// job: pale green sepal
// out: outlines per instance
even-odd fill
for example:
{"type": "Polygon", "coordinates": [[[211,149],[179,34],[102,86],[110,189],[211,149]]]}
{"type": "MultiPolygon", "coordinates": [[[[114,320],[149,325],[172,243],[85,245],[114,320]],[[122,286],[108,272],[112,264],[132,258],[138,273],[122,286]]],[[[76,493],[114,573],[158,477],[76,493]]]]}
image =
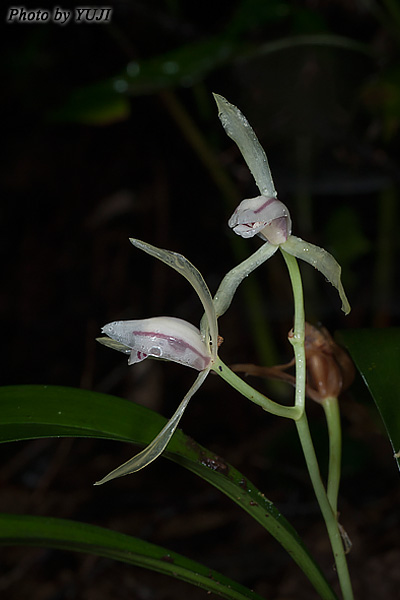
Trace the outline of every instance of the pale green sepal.
{"type": "Polygon", "coordinates": [[[245,117],[237,107],[231,104],[222,96],[214,93],[213,95],[218,107],[218,115],[227,134],[238,146],[251,172],[262,195],[268,197],[276,197],[277,193],[274,186],[268,162],[265,152],[252,128],[245,117]]]}
{"type": "Polygon", "coordinates": [[[123,464],[108,474],[93,485],[100,485],[119,477],[136,472],[144,468],[160,456],[167,446],[174,433],[183,414],[190,400],[203,383],[210,371],[209,368],[198,374],[197,378],[171,418],[165,426],[152,442],[145,449],[123,464]]]}
{"type": "Polygon", "coordinates": [[[351,308],[345,293],[341,280],[341,268],[333,256],[324,249],[307,242],[295,236],[291,235],[285,243],[281,244],[282,249],[293,256],[307,262],[320,271],[333,286],[337,288],[342,304],[342,309],[346,315],[350,312],[351,308]]]}
{"type": "Polygon", "coordinates": [[[102,344],[115,350],[122,352],[126,354],[130,354],[132,350],[127,346],[119,342],[108,337],[100,337],[95,340],[102,344]]]}
{"type": "Polygon", "coordinates": [[[234,295],[241,282],[253,271],[271,257],[277,250],[279,246],[273,245],[267,242],[249,257],[227,273],[221,282],[213,300],[217,318],[224,314],[228,309],[232,301],[234,295]]]}
{"type": "MultiPolygon", "coordinates": [[[[130,237],[130,242],[136,247],[140,249],[163,262],[174,269],[186,278],[195,290],[199,298],[203,305],[208,321],[209,332],[212,343],[211,351],[213,356],[216,357],[218,336],[217,327],[217,322],[211,294],[201,274],[192,263],[181,254],[158,248],[147,243],[130,237]]],[[[207,345],[209,340],[206,340],[207,345]]]]}

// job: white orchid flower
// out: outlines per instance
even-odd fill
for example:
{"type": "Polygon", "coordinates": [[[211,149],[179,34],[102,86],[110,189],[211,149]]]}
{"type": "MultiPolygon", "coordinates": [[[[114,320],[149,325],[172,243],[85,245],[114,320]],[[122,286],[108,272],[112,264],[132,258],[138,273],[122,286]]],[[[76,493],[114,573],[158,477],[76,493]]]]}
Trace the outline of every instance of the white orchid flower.
{"type": "Polygon", "coordinates": [[[202,323],[202,332],[190,323],[174,317],[157,317],[140,320],[117,321],[105,325],[101,331],[109,337],[97,338],[100,343],[129,355],[128,364],[133,364],[150,357],[168,360],[191,367],[199,372],[198,376],[176,411],[169,421],[147,448],[94,484],[99,485],[118,477],[136,472],[150,464],[164,451],[176,429],[181,418],[191,398],[200,387],[212,368],[217,357],[217,344],[218,336],[216,315],[211,295],[199,271],[182,255],[155,247],[138,240],[130,239],[132,244],[169,265],[183,275],[191,284],[197,293],[205,310],[205,317],[202,323]]]}
{"type": "MultiPolygon", "coordinates": [[[[341,267],[333,257],[326,251],[291,234],[291,221],[289,212],[285,205],[277,199],[277,193],[274,186],[266,155],[253,130],[245,117],[237,107],[231,104],[222,96],[213,94],[218,107],[220,120],[227,134],[238,146],[254,178],[261,195],[255,198],[243,200],[239,205],[230,219],[229,224],[237,234],[245,238],[251,237],[257,234],[265,240],[269,247],[259,254],[262,262],[272,256],[279,247],[289,254],[310,264],[320,271],[333,286],[337,288],[342,304],[342,309],[347,315],[350,311],[350,305],[348,301],[341,282],[341,267]]],[[[260,264],[260,260],[256,261],[252,260],[243,276],[245,276],[260,264]]]]}
{"type": "Polygon", "coordinates": [[[291,220],[289,212],[286,206],[275,197],[269,198],[263,195],[254,198],[243,200],[239,205],[229,220],[228,225],[239,235],[244,238],[250,238],[257,234],[265,240],[275,245],[279,245],[286,242],[291,233],[291,220]]]}
{"type": "Polygon", "coordinates": [[[172,317],[155,317],[141,320],[116,321],[105,325],[101,330],[110,338],[100,338],[99,342],[130,355],[127,363],[131,365],[140,362],[149,357],[153,357],[168,360],[191,367],[199,371],[206,369],[210,363],[211,357],[198,329],[191,324],[181,319],[172,317]]]}

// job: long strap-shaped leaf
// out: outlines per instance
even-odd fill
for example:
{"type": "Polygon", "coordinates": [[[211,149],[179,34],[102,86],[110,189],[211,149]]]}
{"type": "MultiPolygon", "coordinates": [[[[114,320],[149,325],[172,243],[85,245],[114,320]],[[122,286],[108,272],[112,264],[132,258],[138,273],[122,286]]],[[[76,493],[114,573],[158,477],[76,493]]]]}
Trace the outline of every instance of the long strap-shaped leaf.
{"type": "Polygon", "coordinates": [[[0,514],[0,545],[22,545],[39,546],[94,554],[153,570],[193,584],[230,600],[263,600],[259,595],[223,575],[181,555],[145,541],[100,527],[64,519],[8,514],[0,514]]]}
{"type": "MultiPolygon", "coordinates": [[[[148,444],[166,423],[166,419],[157,413],[120,398],[79,389],[53,386],[11,386],[0,388],[0,442],[49,437],[88,437],[128,441],[143,445],[148,444]]],[[[273,535],[288,552],[303,571],[324,600],[335,600],[336,596],[298,535],[279,511],[263,494],[236,469],[185,435],[178,429],[172,438],[163,456],[174,461],[200,476],[228,496],[273,535]]]]}

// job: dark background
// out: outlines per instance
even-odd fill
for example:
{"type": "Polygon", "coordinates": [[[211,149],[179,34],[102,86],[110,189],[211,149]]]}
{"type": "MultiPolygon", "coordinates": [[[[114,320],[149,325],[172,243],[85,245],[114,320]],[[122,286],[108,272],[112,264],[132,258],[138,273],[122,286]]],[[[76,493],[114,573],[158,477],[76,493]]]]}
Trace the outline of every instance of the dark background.
{"type": "MultiPolygon", "coordinates": [[[[3,344],[2,385],[34,383],[81,387],[123,396],[170,415],[192,382],[194,373],[177,365],[147,361],[129,369],[123,356],[95,344],[102,325],[113,320],[167,314],[198,323],[203,311],[187,281],[129,245],[130,236],[182,253],[200,269],[213,294],[224,274],[259,245],[256,239],[242,242],[228,229],[227,220],[240,200],[258,193],[236,146],[224,135],[211,94],[217,91],[242,109],[265,147],[279,196],[291,209],[294,233],[331,251],[339,261],[353,312],[344,318],[334,289],[309,267],[304,267],[307,319],[331,329],[399,325],[399,285],[397,220],[398,215],[400,86],[400,10],[397,3],[323,1],[149,2],[113,2],[112,23],[6,24],[7,6],[3,7],[1,112],[3,157],[0,168],[2,195],[0,219],[3,281],[0,306],[3,344]]],[[[63,517],[104,525],[172,548],[221,571],[270,598],[313,598],[314,593],[278,545],[219,493],[162,459],[146,471],[93,490],[91,483],[133,454],[127,445],[83,440],[48,440],[2,447],[0,510],[63,517]]],[[[182,424],[185,431],[246,473],[292,522],[335,582],[329,549],[292,426],[260,411],[212,376],[192,402],[182,424]]],[[[341,510],[343,524],[354,542],[349,562],[358,598],[395,599],[399,584],[398,476],[389,445],[363,383],[358,380],[343,399],[344,456],[341,510]]],[[[42,600],[204,597],[205,593],[174,581],[102,559],[44,550],[2,549],[0,584],[2,598],[42,600]]],[[[278,254],[243,286],[219,328],[224,341],[220,354],[225,362],[283,363],[292,357],[286,334],[292,325],[292,298],[283,262],[278,254]],[[260,306],[254,301],[254,284],[263,299],[260,306]]],[[[309,405],[316,446],[326,455],[324,425],[320,407],[309,405]]]]}

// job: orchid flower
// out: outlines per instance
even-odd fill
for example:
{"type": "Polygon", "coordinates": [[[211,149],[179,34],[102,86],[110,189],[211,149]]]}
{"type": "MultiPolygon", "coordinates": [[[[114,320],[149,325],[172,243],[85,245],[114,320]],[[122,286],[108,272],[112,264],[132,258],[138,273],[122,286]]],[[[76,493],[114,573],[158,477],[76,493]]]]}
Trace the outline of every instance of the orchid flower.
{"type": "Polygon", "coordinates": [[[164,451],[176,429],[181,418],[191,398],[203,383],[213,366],[217,356],[217,346],[218,336],[216,315],[210,292],[198,270],[182,255],[158,248],[136,239],[129,239],[133,245],[167,264],[180,273],[189,281],[201,300],[205,311],[202,332],[190,323],[174,317],[157,317],[140,320],[117,321],[105,325],[101,331],[109,337],[97,338],[100,343],[129,355],[128,364],[140,362],[149,357],[168,360],[191,367],[200,373],[169,421],[147,448],[94,484],[99,485],[118,477],[136,472],[150,464],[164,451]]]}
{"type": "Polygon", "coordinates": [[[277,199],[277,193],[274,186],[266,155],[253,130],[245,117],[237,107],[231,104],[222,96],[213,94],[218,107],[220,120],[227,134],[238,146],[254,178],[261,195],[251,199],[246,199],[241,202],[229,220],[229,226],[239,235],[246,238],[258,235],[266,241],[267,247],[258,253],[257,260],[249,261],[244,276],[276,252],[280,248],[285,252],[310,264],[320,271],[333,286],[337,289],[342,302],[342,309],[347,315],[351,310],[341,282],[341,267],[333,257],[326,251],[291,234],[291,219],[287,207],[277,199]]]}
{"type": "Polygon", "coordinates": [[[150,356],[179,363],[201,371],[207,368],[211,360],[207,347],[201,337],[199,329],[184,320],[172,317],[156,317],[140,320],[117,321],[105,325],[101,332],[106,334],[109,338],[99,338],[99,342],[130,355],[127,363],[131,365],[140,362],[150,356]]]}

